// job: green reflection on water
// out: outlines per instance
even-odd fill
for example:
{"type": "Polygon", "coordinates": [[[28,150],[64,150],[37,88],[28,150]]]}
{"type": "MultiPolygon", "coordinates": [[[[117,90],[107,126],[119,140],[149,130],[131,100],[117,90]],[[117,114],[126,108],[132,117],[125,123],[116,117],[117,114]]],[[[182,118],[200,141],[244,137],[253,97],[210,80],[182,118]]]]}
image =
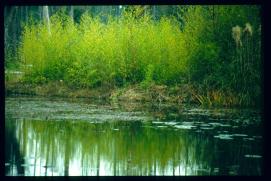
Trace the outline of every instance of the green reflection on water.
{"type": "Polygon", "coordinates": [[[70,120],[64,121],[55,121],[26,120],[22,121],[16,121],[16,129],[20,145],[20,150],[31,166],[27,167],[25,175],[185,175],[196,174],[197,169],[209,170],[208,164],[212,158],[212,154],[203,154],[210,143],[208,139],[203,142],[200,137],[196,138],[185,131],[175,131],[171,129],[161,129],[151,126],[151,123],[135,122],[107,122],[95,124],[83,121],[74,121],[70,120]]]}
{"type": "MultiPolygon", "coordinates": [[[[226,114],[226,111],[215,112],[215,117],[210,115],[211,110],[191,109],[185,114],[172,113],[172,108],[169,112],[158,110],[153,117],[143,116],[142,112],[135,112],[124,110],[101,107],[95,105],[91,106],[87,104],[69,103],[62,101],[38,100],[13,98],[6,101],[5,130],[5,161],[6,175],[20,175],[33,176],[46,175],[50,176],[67,175],[173,175],[261,175],[261,142],[259,138],[251,136],[260,134],[259,126],[254,123],[242,127],[244,120],[253,120],[254,111],[242,114],[235,110],[238,114],[236,119],[232,113],[219,118],[219,114],[226,114]],[[218,139],[218,135],[226,135],[231,133],[232,140],[218,139]],[[189,127],[196,124],[194,129],[179,129],[183,127],[189,127]],[[77,116],[83,118],[88,117],[88,120],[72,119],[77,116]],[[204,127],[211,127],[212,124],[213,129],[200,129],[204,127]],[[52,119],[43,115],[50,115],[52,119]],[[170,121],[173,117],[176,121],[170,121]],[[225,127],[227,123],[231,127],[225,127]],[[58,117],[66,119],[55,119],[58,117]],[[235,126],[241,129],[232,128],[235,126]],[[161,121],[161,117],[166,118],[161,121]]],[[[145,112],[150,113],[150,111],[144,108],[145,112]]]]}

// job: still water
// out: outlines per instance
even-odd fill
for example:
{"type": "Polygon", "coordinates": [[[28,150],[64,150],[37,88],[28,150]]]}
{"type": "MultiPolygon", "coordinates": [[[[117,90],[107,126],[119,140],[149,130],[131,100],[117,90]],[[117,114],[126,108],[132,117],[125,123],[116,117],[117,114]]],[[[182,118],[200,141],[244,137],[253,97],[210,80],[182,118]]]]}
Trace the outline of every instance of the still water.
{"type": "Polygon", "coordinates": [[[135,103],[115,104],[102,101],[95,101],[91,100],[29,97],[6,97],[5,104],[5,174],[9,176],[50,176],[77,175],[81,176],[126,175],[132,176],[143,175],[261,175],[263,158],[262,118],[260,110],[244,109],[209,109],[184,107],[169,105],[155,105],[135,103]]]}

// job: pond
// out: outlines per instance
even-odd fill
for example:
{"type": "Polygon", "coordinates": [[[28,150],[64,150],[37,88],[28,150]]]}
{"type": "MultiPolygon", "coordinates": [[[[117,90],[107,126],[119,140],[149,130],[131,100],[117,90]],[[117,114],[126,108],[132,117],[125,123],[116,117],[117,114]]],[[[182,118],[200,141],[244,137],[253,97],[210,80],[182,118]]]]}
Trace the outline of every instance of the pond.
{"type": "Polygon", "coordinates": [[[263,149],[262,114],[260,110],[248,109],[207,109],[163,104],[155,105],[139,103],[126,103],[120,104],[107,102],[81,99],[26,97],[6,97],[5,102],[5,175],[10,176],[62,176],[66,175],[73,176],[102,176],[106,175],[110,176],[165,175],[173,176],[182,175],[262,175],[263,149]]]}

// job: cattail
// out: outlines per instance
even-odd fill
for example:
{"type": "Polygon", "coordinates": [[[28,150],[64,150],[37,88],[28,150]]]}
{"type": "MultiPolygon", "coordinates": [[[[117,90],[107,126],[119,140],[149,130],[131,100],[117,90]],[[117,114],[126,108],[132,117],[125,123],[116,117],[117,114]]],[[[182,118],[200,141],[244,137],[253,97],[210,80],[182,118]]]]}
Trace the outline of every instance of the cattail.
{"type": "Polygon", "coordinates": [[[247,32],[251,37],[253,33],[252,26],[249,24],[251,23],[247,23],[246,22],[245,27],[243,31],[245,34],[247,32]]]}
{"type": "Polygon", "coordinates": [[[232,36],[236,43],[237,47],[240,46],[242,46],[241,37],[241,32],[242,34],[241,29],[238,25],[232,28],[232,36]]]}

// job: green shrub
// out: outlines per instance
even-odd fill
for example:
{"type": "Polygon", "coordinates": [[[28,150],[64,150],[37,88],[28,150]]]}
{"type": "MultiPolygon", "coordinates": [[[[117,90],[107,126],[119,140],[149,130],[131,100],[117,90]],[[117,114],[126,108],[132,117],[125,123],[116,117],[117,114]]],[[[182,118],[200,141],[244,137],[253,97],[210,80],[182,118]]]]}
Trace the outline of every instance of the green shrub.
{"type": "Polygon", "coordinates": [[[98,17],[92,17],[86,13],[83,15],[79,24],[75,24],[66,16],[62,13],[58,13],[51,17],[51,33],[49,34],[45,25],[41,23],[37,25],[28,25],[25,27],[20,48],[20,53],[23,65],[33,65],[24,69],[28,77],[42,76],[47,80],[63,80],[71,86],[79,87],[92,87],[111,82],[117,85],[123,85],[126,83],[137,83],[152,80],[159,83],[166,83],[178,82],[183,69],[186,53],[184,45],[185,43],[182,32],[178,27],[178,22],[173,18],[162,18],[159,22],[153,21],[149,13],[138,17],[141,11],[140,6],[132,11],[128,11],[119,19],[111,17],[107,17],[108,21],[105,23],[98,17]]]}
{"type": "Polygon", "coordinates": [[[257,99],[261,93],[260,88],[260,30],[255,30],[253,35],[246,38],[242,36],[243,48],[236,48],[235,41],[232,37],[231,28],[237,25],[241,25],[250,21],[253,29],[258,28],[257,18],[248,16],[252,9],[254,14],[258,11],[257,7],[223,6],[187,6],[183,14],[181,25],[177,18],[166,16],[156,21],[150,14],[140,7],[132,6],[122,13],[122,17],[115,17],[102,15],[94,17],[86,13],[82,15],[78,24],[74,22],[62,12],[57,13],[51,17],[51,34],[44,23],[27,23],[23,32],[19,49],[19,56],[21,60],[22,69],[25,73],[24,80],[32,83],[39,84],[51,81],[57,81],[62,80],[71,87],[78,88],[87,88],[100,86],[106,84],[121,86],[140,83],[145,88],[153,84],[176,85],[187,83],[196,85],[206,92],[210,89],[222,91],[230,91],[243,95],[242,102],[246,99],[253,102],[252,95],[257,92],[257,99]],[[247,67],[239,71],[242,66],[247,67]]]}

